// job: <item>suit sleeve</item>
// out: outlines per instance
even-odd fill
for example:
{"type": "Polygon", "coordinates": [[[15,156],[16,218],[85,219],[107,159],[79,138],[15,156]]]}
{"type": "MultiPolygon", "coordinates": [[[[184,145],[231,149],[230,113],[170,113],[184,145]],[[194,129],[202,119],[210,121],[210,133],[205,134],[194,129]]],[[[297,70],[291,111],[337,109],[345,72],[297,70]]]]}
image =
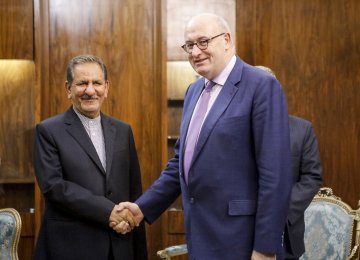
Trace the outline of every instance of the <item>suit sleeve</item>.
{"type": "MultiPolygon", "coordinates": [[[[99,223],[108,228],[108,218],[115,204],[104,196],[97,195],[74,182],[68,181],[63,178],[62,166],[60,160],[58,148],[49,130],[42,124],[36,126],[35,139],[34,164],[37,180],[45,199],[51,201],[51,205],[59,208],[68,214],[99,223]]],[[[69,149],[69,153],[71,153],[71,149],[69,149]]]]}
{"type": "MultiPolygon", "coordinates": [[[[179,161],[180,159],[179,155],[181,138],[176,141],[174,148],[174,157],[168,161],[166,168],[161,172],[160,176],[151,186],[136,202],[139,206],[143,213],[147,222],[151,223],[155,221],[176,199],[181,193],[180,180],[180,165],[179,161]]],[[[186,91],[185,96],[185,103],[188,98],[189,85],[186,91]]],[[[186,110],[185,104],[184,106],[184,110],[186,110]]]]}
{"type": "Polygon", "coordinates": [[[181,193],[179,177],[179,144],[180,140],[178,140],[175,145],[175,156],[168,162],[167,166],[163,171],[160,176],[144,194],[136,202],[141,209],[147,222],[151,223],[157,219],[171,204],[181,193]]]}
{"type": "Polygon", "coordinates": [[[288,115],[287,106],[284,94],[278,81],[273,78],[268,78],[258,86],[254,99],[252,117],[252,121],[254,144],[259,178],[258,185],[258,199],[255,226],[254,249],[260,252],[267,253],[276,253],[281,248],[283,231],[286,221],[292,184],[290,145],[288,115]]]}
{"type": "Polygon", "coordinates": [[[299,177],[292,190],[291,200],[288,219],[290,225],[296,222],[299,218],[303,216],[304,212],[321,186],[322,184],[322,170],[316,137],[313,130],[312,126],[308,123],[308,127],[306,127],[301,154],[299,173],[299,177]]]}

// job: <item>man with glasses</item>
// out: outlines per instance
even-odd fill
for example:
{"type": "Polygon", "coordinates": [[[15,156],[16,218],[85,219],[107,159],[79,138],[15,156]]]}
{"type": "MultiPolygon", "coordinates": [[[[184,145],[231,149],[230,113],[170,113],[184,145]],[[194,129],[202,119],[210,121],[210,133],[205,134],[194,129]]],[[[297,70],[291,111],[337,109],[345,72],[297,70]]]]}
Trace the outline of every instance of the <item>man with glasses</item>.
{"type": "MultiPolygon", "coordinates": [[[[159,217],[181,193],[185,217],[186,235],[189,258],[198,260],[209,259],[275,259],[275,254],[282,251],[282,237],[286,219],[292,183],[288,117],[287,107],[284,94],[279,82],[272,76],[247,64],[235,55],[235,48],[228,24],[223,18],[213,14],[201,14],[191,19],[185,29],[185,43],[182,47],[188,54],[188,59],[195,71],[202,76],[188,87],[185,97],[179,138],[175,146],[175,156],[171,159],[159,178],[134,204],[124,203],[120,205],[131,210],[139,222],[144,218],[150,224],[159,217]]],[[[121,224],[111,223],[115,230],[122,232],[121,224]]]]}

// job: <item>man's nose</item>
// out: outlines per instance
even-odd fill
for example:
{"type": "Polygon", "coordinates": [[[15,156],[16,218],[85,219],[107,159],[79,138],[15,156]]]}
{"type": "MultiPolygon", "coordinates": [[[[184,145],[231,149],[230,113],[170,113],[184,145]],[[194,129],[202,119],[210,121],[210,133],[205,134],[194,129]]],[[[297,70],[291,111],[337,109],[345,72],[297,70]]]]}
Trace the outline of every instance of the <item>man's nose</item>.
{"type": "Polygon", "coordinates": [[[95,89],[93,83],[90,82],[90,84],[89,82],[86,88],[85,93],[89,94],[90,93],[94,93],[95,91],[95,89]]]}
{"type": "Polygon", "coordinates": [[[192,52],[191,51],[192,56],[196,56],[200,54],[202,51],[197,45],[196,43],[193,47],[192,52]]]}

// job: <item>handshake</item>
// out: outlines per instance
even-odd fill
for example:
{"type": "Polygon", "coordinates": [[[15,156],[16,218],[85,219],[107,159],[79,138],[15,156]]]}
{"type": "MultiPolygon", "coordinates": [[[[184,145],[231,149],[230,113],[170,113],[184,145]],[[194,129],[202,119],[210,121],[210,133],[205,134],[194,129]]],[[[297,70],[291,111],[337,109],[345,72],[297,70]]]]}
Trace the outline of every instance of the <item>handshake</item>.
{"type": "Polygon", "coordinates": [[[129,202],[122,202],[115,206],[112,211],[109,218],[109,226],[115,231],[118,233],[125,234],[129,232],[135,227],[139,226],[139,223],[143,220],[144,216],[139,207],[137,204],[129,202]]]}

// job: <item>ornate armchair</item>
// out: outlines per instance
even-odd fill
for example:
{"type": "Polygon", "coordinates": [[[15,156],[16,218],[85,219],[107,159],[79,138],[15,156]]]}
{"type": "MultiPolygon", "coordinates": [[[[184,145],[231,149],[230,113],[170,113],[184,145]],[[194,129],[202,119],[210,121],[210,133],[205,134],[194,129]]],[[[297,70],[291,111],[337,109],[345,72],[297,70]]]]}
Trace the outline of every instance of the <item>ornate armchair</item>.
{"type": "Polygon", "coordinates": [[[0,260],[18,260],[18,254],[17,252],[21,229],[21,219],[19,213],[15,209],[11,208],[0,209],[0,260]]]}
{"type": "Polygon", "coordinates": [[[328,188],[321,188],[305,212],[305,234],[304,238],[305,246],[305,254],[299,259],[303,260],[324,259],[359,259],[359,236],[360,210],[352,210],[352,208],[338,197],[333,194],[332,189],[328,188]]]}

